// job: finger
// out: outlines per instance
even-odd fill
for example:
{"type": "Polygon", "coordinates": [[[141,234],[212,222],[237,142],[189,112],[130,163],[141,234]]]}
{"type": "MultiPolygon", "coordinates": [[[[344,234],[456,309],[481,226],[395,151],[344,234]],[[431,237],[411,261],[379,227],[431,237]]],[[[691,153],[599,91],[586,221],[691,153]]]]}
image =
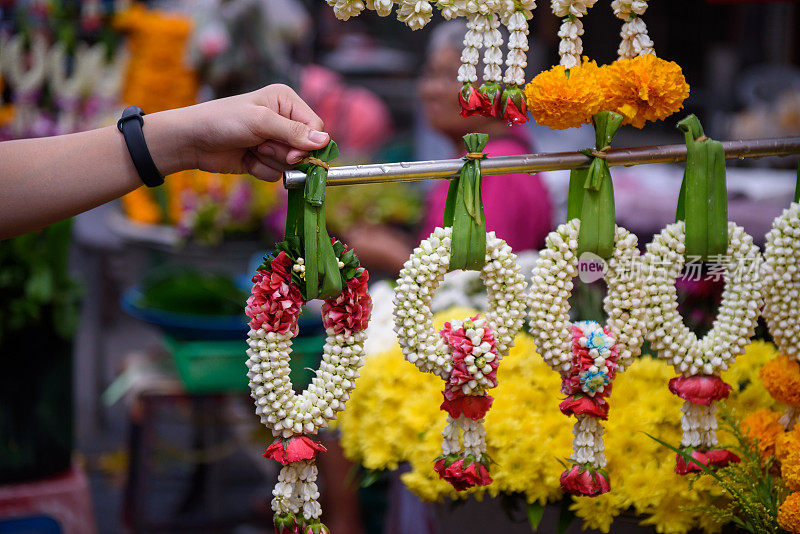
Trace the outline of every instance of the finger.
{"type": "Polygon", "coordinates": [[[242,159],[243,168],[251,175],[259,179],[271,182],[275,182],[281,178],[282,173],[262,163],[252,152],[249,151],[245,153],[242,159]]]}
{"type": "Polygon", "coordinates": [[[320,149],[327,145],[330,139],[327,133],[316,130],[301,122],[289,119],[265,107],[261,107],[259,112],[254,114],[251,120],[253,120],[252,129],[266,141],[271,140],[282,142],[295,149],[306,151],[320,149]]]}
{"type": "Polygon", "coordinates": [[[307,155],[307,151],[301,151],[294,149],[283,143],[276,141],[268,141],[258,146],[257,151],[263,156],[272,158],[279,162],[285,162],[290,165],[294,165],[307,155]]]}
{"type": "Polygon", "coordinates": [[[291,166],[282,161],[269,157],[261,155],[255,150],[251,150],[251,153],[262,163],[267,166],[272,168],[277,171],[281,173],[291,168],[291,166]]]}
{"type": "Polygon", "coordinates": [[[276,95],[277,112],[284,117],[301,122],[316,130],[320,131],[324,131],[324,124],[321,119],[312,109],[291,87],[281,84],[275,84],[265,88],[265,91],[270,92],[276,95]]]}

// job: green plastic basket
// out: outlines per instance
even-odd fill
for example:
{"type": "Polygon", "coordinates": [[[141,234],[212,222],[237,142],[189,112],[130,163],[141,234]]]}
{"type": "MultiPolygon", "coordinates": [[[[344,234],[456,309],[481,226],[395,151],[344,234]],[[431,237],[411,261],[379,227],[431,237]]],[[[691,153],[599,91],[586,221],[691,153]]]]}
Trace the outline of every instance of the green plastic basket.
{"type": "MultiPolygon", "coordinates": [[[[245,364],[247,345],[245,340],[187,341],[165,335],[164,339],[166,347],[172,355],[181,380],[187,392],[194,393],[227,392],[248,392],[247,368],[245,364]]],[[[324,335],[299,336],[293,340],[290,367],[292,383],[296,389],[304,389],[310,382],[321,358],[322,350],[325,340],[324,335]]]]}

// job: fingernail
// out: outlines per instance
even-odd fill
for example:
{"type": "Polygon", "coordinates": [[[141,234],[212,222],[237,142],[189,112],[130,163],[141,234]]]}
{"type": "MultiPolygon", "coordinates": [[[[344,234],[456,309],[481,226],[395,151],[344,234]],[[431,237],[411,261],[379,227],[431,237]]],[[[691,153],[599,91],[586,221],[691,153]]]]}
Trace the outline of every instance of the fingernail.
{"type": "Polygon", "coordinates": [[[315,143],[321,143],[327,141],[330,136],[326,133],[311,129],[308,136],[311,141],[315,143]]]}
{"type": "Polygon", "coordinates": [[[270,157],[275,156],[276,152],[275,152],[274,148],[268,145],[263,145],[258,149],[260,154],[266,157],[270,157]]]}

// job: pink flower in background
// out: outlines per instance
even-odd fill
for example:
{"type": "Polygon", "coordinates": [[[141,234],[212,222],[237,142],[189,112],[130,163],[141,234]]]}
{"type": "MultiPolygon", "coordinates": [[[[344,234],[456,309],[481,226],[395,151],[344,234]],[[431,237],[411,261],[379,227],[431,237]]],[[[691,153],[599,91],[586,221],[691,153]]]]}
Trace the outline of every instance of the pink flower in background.
{"type": "Polygon", "coordinates": [[[372,301],[368,291],[369,274],[365,269],[361,274],[348,280],[346,286],[338,296],[325,302],[322,308],[323,324],[326,329],[333,328],[337,334],[343,332],[351,333],[366,330],[372,310],[372,301]]]}
{"type": "Polygon", "coordinates": [[[560,477],[560,482],[562,490],[570,494],[593,497],[610,491],[610,486],[605,474],[599,471],[592,471],[580,465],[573,465],[573,467],[563,472],[560,477]]]}
{"type": "Polygon", "coordinates": [[[254,329],[263,328],[269,332],[284,333],[291,332],[293,336],[298,334],[298,320],[304,304],[299,288],[293,282],[291,276],[291,269],[292,261],[285,252],[281,252],[271,263],[272,271],[262,270],[258,271],[252,279],[253,285],[245,310],[246,315],[251,318],[249,326],[254,329]]]}
{"type": "Polygon", "coordinates": [[[723,381],[719,376],[709,375],[699,375],[695,376],[681,376],[671,379],[669,383],[669,391],[685,400],[698,404],[709,405],[714,401],[727,398],[732,387],[723,381]]]}

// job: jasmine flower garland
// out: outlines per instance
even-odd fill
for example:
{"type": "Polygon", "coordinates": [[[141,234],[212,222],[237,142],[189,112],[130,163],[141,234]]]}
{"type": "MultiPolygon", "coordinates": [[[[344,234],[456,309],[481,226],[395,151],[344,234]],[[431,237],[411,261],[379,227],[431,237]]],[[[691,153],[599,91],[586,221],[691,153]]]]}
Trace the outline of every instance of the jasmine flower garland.
{"type": "Polygon", "coordinates": [[[359,375],[358,370],[363,364],[365,334],[372,306],[367,289],[368,272],[359,266],[356,256],[339,242],[334,241],[333,247],[345,285],[340,294],[324,302],[322,309],[323,322],[327,336],[320,365],[308,388],[299,395],[293,391],[290,376],[291,339],[298,334],[298,322],[305,300],[298,281],[305,279],[305,261],[285,243],[278,245],[278,253],[266,258],[253,279],[252,294],[247,303],[246,314],[251,318],[248,336],[247,364],[251,393],[256,405],[256,413],[276,438],[263,455],[284,464],[273,492],[272,506],[276,530],[279,534],[288,533],[319,534],[329,531],[320,521],[321,509],[317,501],[319,494],[316,484],[317,470],[314,462],[317,452],[325,452],[325,447],[307,436],[316,434],[343,409],[359,375]]]}
{"type": "Polygon", "coordinates": [[[433,9],[430,3],[424,0],[401,0],[399,3],[398,16],[398,20],[406,24],[410,29],[415,30],[420,29],[426,25],[431,20],[433,13],[433,9]]]}
{"type": "MultiPolygon", "coordinates": [[[[719,374],[728,368],[744,350],[755,331],[758,315],[763,303],[763,283],[761,279],[761,256],[751,237],[735,223],[728,222],[728,245],[724,276],[725,284],[722,301],[712,328],[701,340],[685,326],[678,310],[677,291],[674,284],[684,265],[685,222],[681,221],[668,226],[648,245],[643,260],[648,277],[645,287],[648,298],[647,338],[660,357],[670,362],[680,375],[669,382],[670,391],[684,399],[681,422],[683,432],[682,445],[691,451],[695,459],[707,465],[723,466],[739,458],[725,449],[717,449],[715,402],[728,397],[731,387],[722,381],[719,374]]],[[[677,455],[676,473],[683,474],[700,470],[699,466],[684,461],[682,455],[677,455]]]]}
{"type": "Polygon", "coordinates": [[[580,220],[572,219],[549,234],[533,275],[529,304],[530,331],[545,362],[562,376],[562,391],[567,397],[559,406],[563,414],[576,416],[571,464],[562,474],[560,479],[562,490],[579,495],[596,496],[609,491],[608,475],[603,470],[606,464],[601,420],[607,419],[609,406],[606,399],[611,391],[611,384],[617,374],[625,370],[640,353],[645,324],[644,293],[634,275],[639,272],[640,259],[636,237],[623,228],[616,227],[613,252],[604,278],[608,289],[603,303],[608,319],[605,329],[593,321],[571,323],[569,301],[573,286],[572,280],[577,273],[577,255],[580,220]]]}
{"type": "Polygon", "coordinates": [[[439,227],[415,249],[401,271],[395,291],[395,330],[405,358],[423,371],[435,374],[446,382],[441,409],[448,412],[447,424],[442,434],[442,455],[435,461],[434,470],[458,491],[491,483],[489,472],[490,458],[485,454],[486,448],[483,420],[493,401],[486,391],[497,386],[496,372],[500,361],[513,345],[514,336],[522,327],[524,312],[523,294],[526,284],[509,246],[492,232],[486,234],[486,248],[485,263],[480,276],[487,288],[489,308],[485,316],[447,322],[438,335],[433,328],[433,314],[430,307],[433,295],[449,269],[452,227],[439,227]]]}

